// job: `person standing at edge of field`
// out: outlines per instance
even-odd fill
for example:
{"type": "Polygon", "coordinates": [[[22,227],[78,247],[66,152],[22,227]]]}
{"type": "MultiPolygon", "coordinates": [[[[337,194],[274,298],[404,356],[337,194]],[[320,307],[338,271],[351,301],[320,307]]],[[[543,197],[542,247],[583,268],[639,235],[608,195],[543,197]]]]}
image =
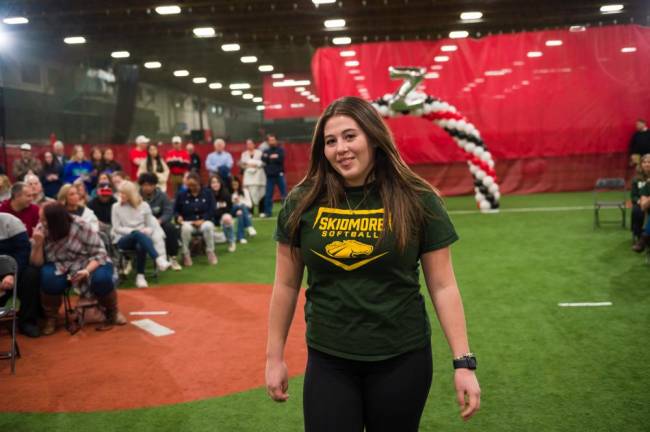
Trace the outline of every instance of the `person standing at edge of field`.
{"type": "MultiPolygon", "coordinates": [[[[188,143],[186,146],[186,150],[189,156],[190,160],[190,165],[189,172],[193,172],[200,175],[201,167],[201,159],[199,155],[195,152],[195,148],[193,143],[188,143]]],[[[182,190],[182,185],[178,188],[182,190]]],[[[183,180],[186,176],[184,175],[183,180]]],[[[184,185],[184,180],[183,183],[184,185]]]]}
{"type": "Polygon", "coordinates": [[[650,153],[650,131],[647,126],[647,121],[643,119],[638,119],[636,122],[636,130],[631,139],[629,144],[630,166],[637,166],[640,162],[640,158],[644,155],[650,153]]]}
{"type": "MultiPolygon", "coordinates": [[[[637,169],[637,176],[631,181],[631,199],[632,203],[631,224],[631,228],[636,243],[632,246],[632,250],[636,252],[643,252],[648,244],[649,237],[644,228],[644,222],[650,206],[649,198],[650,192],[650,153],[641,157],[640,163],[637,169]]],[[[647,225],[650,227],[650,220],[647,225]]]]}
{"type": "Polygon", "coordinates": [[[170,170],[170,183],[172,190],[172,195],[176,195],[180,187],[183,183],[183,175],[190,170],[190,155],[186,150],[182,148],[182,138],[179,136],[174,136],[171,141],[172,143],[172,149],[167,152],[165,156],[165,160],[170,170]]]}
{"type": "Polygon", "coordinates": [[[458,237],[437,193],[426,181],[414,173],[400,157],[387,126],[370,103],[358,98],[346,97],[334,101],[321,116],[314,132],[308,173],[286,200],[278,217],[276,232],[277,250],[275,280],[271,299],[267,348],[266,381],[268,394],[274,401],[285,401],[289,398],[287,367],[284,360],[285,343],[294,312],[305,266],[309,273],[305,310],[308,356],[303,392],[304,423],[306,432],[383,431],[417,432],[432,380],[431,330],[419,284],[418,263],[422,266],[428,290],[453,355],[455,389],[463,420],[468,420],[480,407],[480,389],[475,373],[476,357],[470,353],[462,302],[453,271],[449,247],[458,237]]]}
{"type": "MultiPolygon", "coordinates": [[[[266,175],[263,168],[262,155],[262,151],[255,148],[255,142],[251,139],[246,139],[246,150],[241,155],[239,165],[243,173],[243,186],[249,192],[253,206],[258,206],[258,214],[262,215],[266,209],[258,205],[263,199],[265,195],[266,181],[266,175]]],[[[254,211],[251,206],[251,213],[254,211]]]]}
{"type": "Polygon", "coordinates": [[[273,200],[273,195],[276,184],[280,192],[282,201],[286,198],[286,181],[284,175],[284,166],[285,154],[284,149],[280,147],[275,134],[268,134],[267,137],[269,148],[262,153],[262,160],[265,164],[264,168],[266,175],[265,209],[264,213],[266,217],[272,216],[273,200]]]}

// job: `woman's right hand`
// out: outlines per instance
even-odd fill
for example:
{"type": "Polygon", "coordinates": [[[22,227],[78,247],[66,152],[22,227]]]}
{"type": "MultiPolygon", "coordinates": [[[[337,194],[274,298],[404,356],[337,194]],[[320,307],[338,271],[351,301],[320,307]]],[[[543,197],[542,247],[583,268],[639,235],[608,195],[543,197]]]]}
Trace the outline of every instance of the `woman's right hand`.
{"type": "Polygon", "coordinates": [[[283,360],[267,360],[266,367],[266,385],[268,394],[275,402],[283,402],[287,401],[289,397],[288,390],[288,370],[286,364],[283,360]]]}
{"type": "Polygon", "coordinates": [[[34,229],[32,233],[32,238],[34,242],[35,245],[40,245],[43,243],[44,239],[44,230],[43,225],[39,223],[34,229]]]}
{"type": "Polygon", "coordinates": [[[138,230],[147,236],[151,236],[154,230],[148,227],[145,227],[138,230]]]}

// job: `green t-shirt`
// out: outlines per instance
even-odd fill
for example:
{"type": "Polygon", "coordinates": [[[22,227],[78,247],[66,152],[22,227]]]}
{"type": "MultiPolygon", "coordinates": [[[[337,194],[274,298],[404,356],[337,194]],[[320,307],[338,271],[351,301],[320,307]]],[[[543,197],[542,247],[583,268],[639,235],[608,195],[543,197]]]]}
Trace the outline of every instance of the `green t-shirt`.
{"type": "MultiPolygon", "coordinates": [[[[350,208],[344,203],[345,208],[329,208],[323,205],[314,205],[302,215],[299,238],[296,242],[308,271],[308,288],[306,292],[305,317],[307,325],[306,338],[310,347],[329,354],[347,359],[373,361],[386,359],[425,346],[429,343],[431,330],[419,284],[419,258],[424,253],[445,247],[459,239],[439,197],[432,192],[422,196],[425,206],[433,214],[419,231],[418,242],[411,242],[403,253],[398,252],[393,235],[388,230],[381,243],[377,245],[384,223],[384,212],[378,192],[373,187],[365,196],[363,188],[346,188],[350,208]]],[[[290,243],[286,224],[289,213],[297,203],[290,198],[300,194],[293,193],[285,203],[278,217],[275,239],[283,243],[290,243]]]]}

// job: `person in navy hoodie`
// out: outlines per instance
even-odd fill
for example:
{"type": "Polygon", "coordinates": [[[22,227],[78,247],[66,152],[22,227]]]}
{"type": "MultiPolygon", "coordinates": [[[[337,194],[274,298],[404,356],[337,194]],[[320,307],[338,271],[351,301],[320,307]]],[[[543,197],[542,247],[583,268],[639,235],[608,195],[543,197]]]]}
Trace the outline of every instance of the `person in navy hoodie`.
{"type": "Polygon", "coordinates": [[[284,175],[284,165],[285,153],[283,148],[279,147],[276,135],[270,134],[266,136],[269,148],[264,151],[262,156],[262,160],[265,164],[264,168],[267,178],[265,200],[265,216],[269,218],[272,214],[273,200],[274,191],[276,184],[280,192],[283,201],[286,197],[286,181],[284,175]]]}

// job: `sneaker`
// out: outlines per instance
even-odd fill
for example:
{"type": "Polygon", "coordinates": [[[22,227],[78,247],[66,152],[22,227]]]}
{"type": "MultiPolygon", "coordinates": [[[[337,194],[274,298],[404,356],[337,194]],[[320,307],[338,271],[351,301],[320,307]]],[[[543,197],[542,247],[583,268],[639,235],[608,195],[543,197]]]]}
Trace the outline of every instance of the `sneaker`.
{"type": "Polygon", "coordinates": [[[209,250],[206,254],[208,261],[209,264],[211,265],[215,265],[219,262],[218,261],[217,257],[214,252],[210,251],[209,250]]]}
{"type": "Polygon", "coordinates": [[[252,226],[251,226],[247,229],[249,236],[253,237],[256,236],[257,233],[254,227],[252,226]]]}
{"type": "Polygon", "coordinates": [[[193,265],[192,259],[190,255],[189,254],[185,254],[187,255],[184,255],[183,262],[185,267],[189,267],[193,265]]]}
{"type": "Polygon", "coordinates": [[[148,287],[148,284],[145,278],[144,274],[137,274],[136,277],[135,283],[137,288],[144,288],[148,287]]]}
{"type": "Polygon", "coordinates": [[[158,256],[156,259],[156,264],[158,268],[159,271],[163,272],[167,270],[171,265],[171,263],[163,256],[158,256]]]}
{"type": "Polygon", "coordinates": [[[260,213],[259,216],[261,218],[265,218],[267,217],[265,213],[260,213]]]}
{"type": "Polygon", "coordinates": [[[248,243],[247,239],[243,238],[239,240],[239,243],[243,244],[247,244],[248,243]]]}
{"type": "Polygon", "coordinates": [[[170,268],[174,271],[178,271],[182,270],[182,268],[175,257],[172,257],[170,260],[170,268]]]}
{"type": "Polygon", "coordinates": [[[132,263],[130,259],[127,259],[123,271],[123,275],[126,276],[127,276],[132,272],[133,266],[132,268],[132,263]]]}
{"type": "Polygon", "coordinates": [[[230,242],[228,247],[228,251],[231,252],[235,252],[236,250],[236,243],[234,242],[230,242]]]}

